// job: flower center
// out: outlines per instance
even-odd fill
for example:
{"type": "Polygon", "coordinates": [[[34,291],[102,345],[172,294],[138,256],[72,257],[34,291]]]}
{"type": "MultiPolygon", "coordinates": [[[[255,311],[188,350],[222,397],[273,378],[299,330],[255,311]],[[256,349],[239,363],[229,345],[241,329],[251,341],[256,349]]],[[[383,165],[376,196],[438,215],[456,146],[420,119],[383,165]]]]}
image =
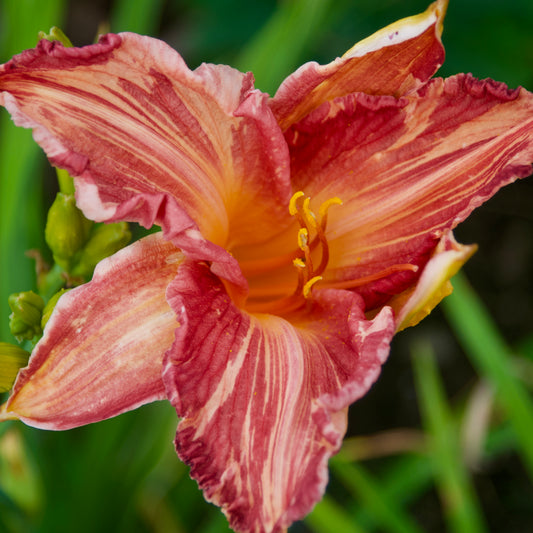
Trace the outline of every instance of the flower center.
{"type": "Polygon", "coordinates": [[[298,191],[292,197],[289,204],[289,211],[291,216],[295,217],[300,227],[297,234],[297,243],[298,249],[296,253],[292,255],[292,263],[297,272],[298,279],[296,288],[291,295],[274,300],[248,305],[248,311],[278,314],[291,312],[302,306],[310,296],[313,286],[320,281],[329,261],[329,250],[325,232],[327,224],[327,216],[329,208],[333,205],[341,205],[342,201],[336,197],[330,198],[321,205],[317,214],[310,209],[310,197],[306,197],[302,191],[298,191]],[[318,251],[320,255],[320,260],[317,267],[312,255],[316,258],[318,251]]]}

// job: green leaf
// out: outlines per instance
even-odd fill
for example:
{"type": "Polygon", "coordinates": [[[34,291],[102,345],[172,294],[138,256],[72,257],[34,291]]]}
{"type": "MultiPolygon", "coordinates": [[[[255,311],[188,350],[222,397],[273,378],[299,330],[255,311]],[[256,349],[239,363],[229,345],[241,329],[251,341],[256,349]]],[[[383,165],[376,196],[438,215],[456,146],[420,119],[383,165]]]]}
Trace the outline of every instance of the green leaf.
{"type": "Polygon", "coordinates": [[[235,65],[241,71],[253,71],[257,87],[266,92],[273,93],[283,79],[299,66],[303,52],[310,41],[312,36],[322,24],[331,0],[285,0],[279,4],[278,8],[267,23],[248,44],[235,65]]]}
{"type": "Polygon", "coordinates": [[[305,518],[306,524],[316,533],[365,533],[365,531],[356,524],[351,516],[329,496],[325,495],[323,499],[317,504],[312,513],[305,518]]]}
{"type": "Polygon", "coordinates": [[[158,30],[164,4],[163,0],[116,0],[113,6],[111,18],[111,30],[114,32],[128,31],[142,34],[155,35],[158,30]]]}
{"type": "Polygon", "coordinates": [[[403,510],[394,498],[389,497],[378,482],[361,466],[357,463],[344,461],[338,456],[331,459],[330,466],[333,473],[350,491],[354,500],[359,501],[365,506],[368,513],[372,514],[373,519],[383,531],[398,533],[421,533],[422,531],[414,521],[403,510]]]}
{"type": "Polygon", "coordinates": [[[442,502],[442,506],[449,524],[450,530],[456,533],[480,533],[486,531],[481,511],[467,471],[461,460],[459,431],[446,400],[444,391],[431,347],[426,344],[420,344],[413,349],[413,364],[415,372],[415,378],[423,422],[428,434],[431,444],[430,452],[433,461],[436,480],[442,502]]]}
{"type": "MultiPolygon", "coordinates": [[[[42,246],[43,240],[44,218],[41,193],[42,185],[39,168],[44,159],[31,136],[31,132],[14,126],[5,111],[1,111],[0,122],[0,235],[0,280],[0,339],[11,343],[13,339],[9,331],[7,298],[9,294],[34,287],[35,282],[34,263],[23,255],[28,249],[42,246]]],[[[36,45],[38,32],[42,30],[47,30],[53,25],[60,25],[63,19],[64,0],[4,0],[0,5],[0,20],[3,24],[0,33],[0,57],[2,61],[8,59],[13,55],[36,45]]]]}

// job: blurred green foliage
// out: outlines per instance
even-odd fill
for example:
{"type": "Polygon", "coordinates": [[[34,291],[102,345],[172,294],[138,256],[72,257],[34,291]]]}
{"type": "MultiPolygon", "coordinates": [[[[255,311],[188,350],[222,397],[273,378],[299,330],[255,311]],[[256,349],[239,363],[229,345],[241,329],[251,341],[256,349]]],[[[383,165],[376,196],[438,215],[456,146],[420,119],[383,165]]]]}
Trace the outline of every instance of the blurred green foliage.
{"type": "MultiPolygon", "coordinates": [[[[438,311],[420,326],[398,336],[382,378],[367,397],[353,407],[351,433],[340,455],[333,460],[328,494],[304,523],[295,524],[290,531],[328,533],[447,531],[459,532],[502,531],[520,533],[533,523],[531,392],[533,377],[532,293],[529,281],[533,256],[532,247],[531,186],[516,186],[517,193],[508,193],[481,212],[497,221],[499,233],[485,232],[473,223],[460,230],[467,237],[501,247],[510,242],[504,260],[483,255],[483,249],[465,270],[501,320],[495,323],[460,279],[458,290],[444,309],[463,346],[463,353],[438,311]],[[513,291],[524,293],[519,313],[503,295],[513,291]],[[505,336],[512,332],[508,342],[490,342],[490,351],[475,341],[505,336]],[[482,315],[473,338],[463,330],[482,315]],[[410,368],[409,352],[413,351],[414,373],[410,368]],[[478,424],[467,423],[473,411],[478,424]]],[[[176,424],[175,412],[164,402],[92,426],[61,433],[38,432],[19,423],[0,424],[0,531],[12,533],[114,532],[215,533],[228,531],[223,514],[205,502],[183,464],[178,461],[171,443],[176,424]]],[[[134,31],[162,37],[181,53],[192,68],[204,61],[227,63],[256,72],[257,87],[273,93],[281,79],[306,60],[327,62],[382,26],[427,8],[426,0],[257,0],[120,0],[110,3],[87,0],[2,0],[0,7],[0,62],[35,44],[37,32],[59,24],[76,45],[90,43],[103,23],[113,31],[134,31]]],[[[0,114],[0,340],[14,342],[8,331],[8,294],[34,287],[33,263],[23,253],[30,248],[46,249],[43,240],[45,213],[54,195],[53,176],[28,131],[12,127],[6,113],[0,114]]],[[[451,0],[443,34],[448,56],[441,75],[465,71],[533,89],[533,3],[529,0],[451,0]]]]}

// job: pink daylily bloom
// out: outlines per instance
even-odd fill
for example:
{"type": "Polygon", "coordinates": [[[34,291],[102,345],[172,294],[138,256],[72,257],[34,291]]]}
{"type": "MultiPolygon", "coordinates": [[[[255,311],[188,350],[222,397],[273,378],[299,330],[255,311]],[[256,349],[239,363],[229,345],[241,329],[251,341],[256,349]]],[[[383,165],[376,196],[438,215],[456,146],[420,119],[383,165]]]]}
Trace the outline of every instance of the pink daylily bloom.
{"type": "Polygon", "coordinates": [[[234,530],[245,532],[280,532],[310,511],[326,489],[328,458],[339,450],[346,428],[348,406],[367,392],[377,378],[395,332],[420,321],[451,290],[449,279],[476,249],[456,243],[451,230],[504,185],[531,173],[533,156],[533,95],[522,89],[511,90],[501,83],[461,74],[447,79],[431,79],[445,58],[440,38],[446,0],[438,0],[423,13],[397,22],[366,39],[329,65],[305,64],[285,80],[273,98],[253,88],[253,77],[226,66],[204,64],[192,72],[174,50],[158,40],[129,33],[104,35],[97,44],[76,49],[46,40],[0,67],[0,99],[18,126],[29,127],[52,163],[75,176],[78,206],[94,221],[135,221],[145,226],[161,225],[162,231],[136,242],[98,265],[92,281],[62,296],[30,360],[0,411],[0,420],[17,419],[37,428],[66,429],[102,420],[156,399],[169,399],[179,415],[176,449],[208,499],[222,508],[234,530]]]}

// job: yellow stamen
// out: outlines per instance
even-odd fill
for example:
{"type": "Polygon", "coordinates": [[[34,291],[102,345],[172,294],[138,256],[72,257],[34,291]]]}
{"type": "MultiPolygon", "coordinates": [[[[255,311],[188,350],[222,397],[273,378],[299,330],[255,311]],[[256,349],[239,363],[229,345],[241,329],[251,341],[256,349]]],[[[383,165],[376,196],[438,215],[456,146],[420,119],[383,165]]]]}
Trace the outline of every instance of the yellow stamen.
{"type": "Polygon", "coordinates": [[[327,210],[333,205],[341,205],[342,201],[338,197],[334,197],[322,203],[319,210],[319,217],[310,209],[310,197],[305,197],[302,203],[300,199],[306,195],[301,191],[299,191],[292,196],[290,201],[289,208],[291,215],[296,217],[300,226],[298,233],[298,246],[305,255],[293,261],[294,266],[298,268],[299,279],[297,293],[300,294],[301,289],[305,298],[309,296],[313,285],[322,278],[321,274],[325,271],[329,258],[329,250],[325,232],[327,221],[327,210]],[[311,253],[318,246],[320,246],[322,255],[319,267],[315,269],[312,262],[311,253]],[[310,243],[310,234],[312,230],[314,236],[310,243]],[[302,278],[304,282],[303,289],[301,285],[302,278]]]}
{"type": "Polygon", "coordinates": [[[302,207],[302,209],[305,220],[308,224],[310,226],[314,229],[318,228],[317,227],[317,222],[316,215],[311,211],[309,206],[310,202],[310,197],[307,197],[304,201],[302,207]]]}
{"type": "Polygon", "coordinates": [[[306,195],[301,191],[297,191],[291,198],[289,204],[289,212],[291,216],[295,216],[298,212],[297,202],[299,198],[300,198],[306,195]]]}
{"type": "Polygon", "coordinates": [[[314,284],[323,279],[322,276],[315,276],[308,281],[307,282],[303,287],[302,291],[305,298],[308,298],[311,292],[311,290],[314,284]]]}
{"type": "Polygon", "coordinates": [[[322,203],[319,209],[319,218],[321,222],[325,226],[327,219],[327,213],[329,209],[332,205],[342,205],[343,203],[341,199],[337,197],[334,197],[329,199],[322,203]]]}
{"type": "MultiPolygon", "coordinates": [[[[295,217],[300,227],[297,234],[297,244],[298,248],[295,252],[285,256],[291,259],[293,265],[297,271],[298,279],[296,288],[290,295],[274,300],[257,300],[247,308],[252,312],[273,313],[289,313],[295,311],[304,305],[305,301],[311,296],[312,289],[316,283],[323,279],[321,274],[325,271],[329,258],[328,244],[325,233],[327,223],[326,219],[328,210],[331,205],[339,205],[343,202],[337,197],[329,199],[320,206],[319,217],[310,208],[310,200],[302,191],[298,191],[291,198],[289,204],[290,215],[295,217]],[[312,255],[319,246],[321,250],[321,260],[318,268],[313,267],[312,255]]],[[[267,290],[260,295],[266,297],[269,294],[267,290]]],[[[259,294],[256,290],[254,297],[258,298],[259,294]]]]}
{"type": "Polygon", "coordinates": [[[307,229],[305,228],[300,228],[298,232],[298,245],[301,250],[304,251],[309,248],[308,247],[308,240],[309,234],[307,229]]]}
{"type": "Polygon", "coordinates": [[[295,267],[302,268],[306,268],[306,265],[304,261],[300,258],[297,258],[293,260],[293,264],[295,267]]]}

